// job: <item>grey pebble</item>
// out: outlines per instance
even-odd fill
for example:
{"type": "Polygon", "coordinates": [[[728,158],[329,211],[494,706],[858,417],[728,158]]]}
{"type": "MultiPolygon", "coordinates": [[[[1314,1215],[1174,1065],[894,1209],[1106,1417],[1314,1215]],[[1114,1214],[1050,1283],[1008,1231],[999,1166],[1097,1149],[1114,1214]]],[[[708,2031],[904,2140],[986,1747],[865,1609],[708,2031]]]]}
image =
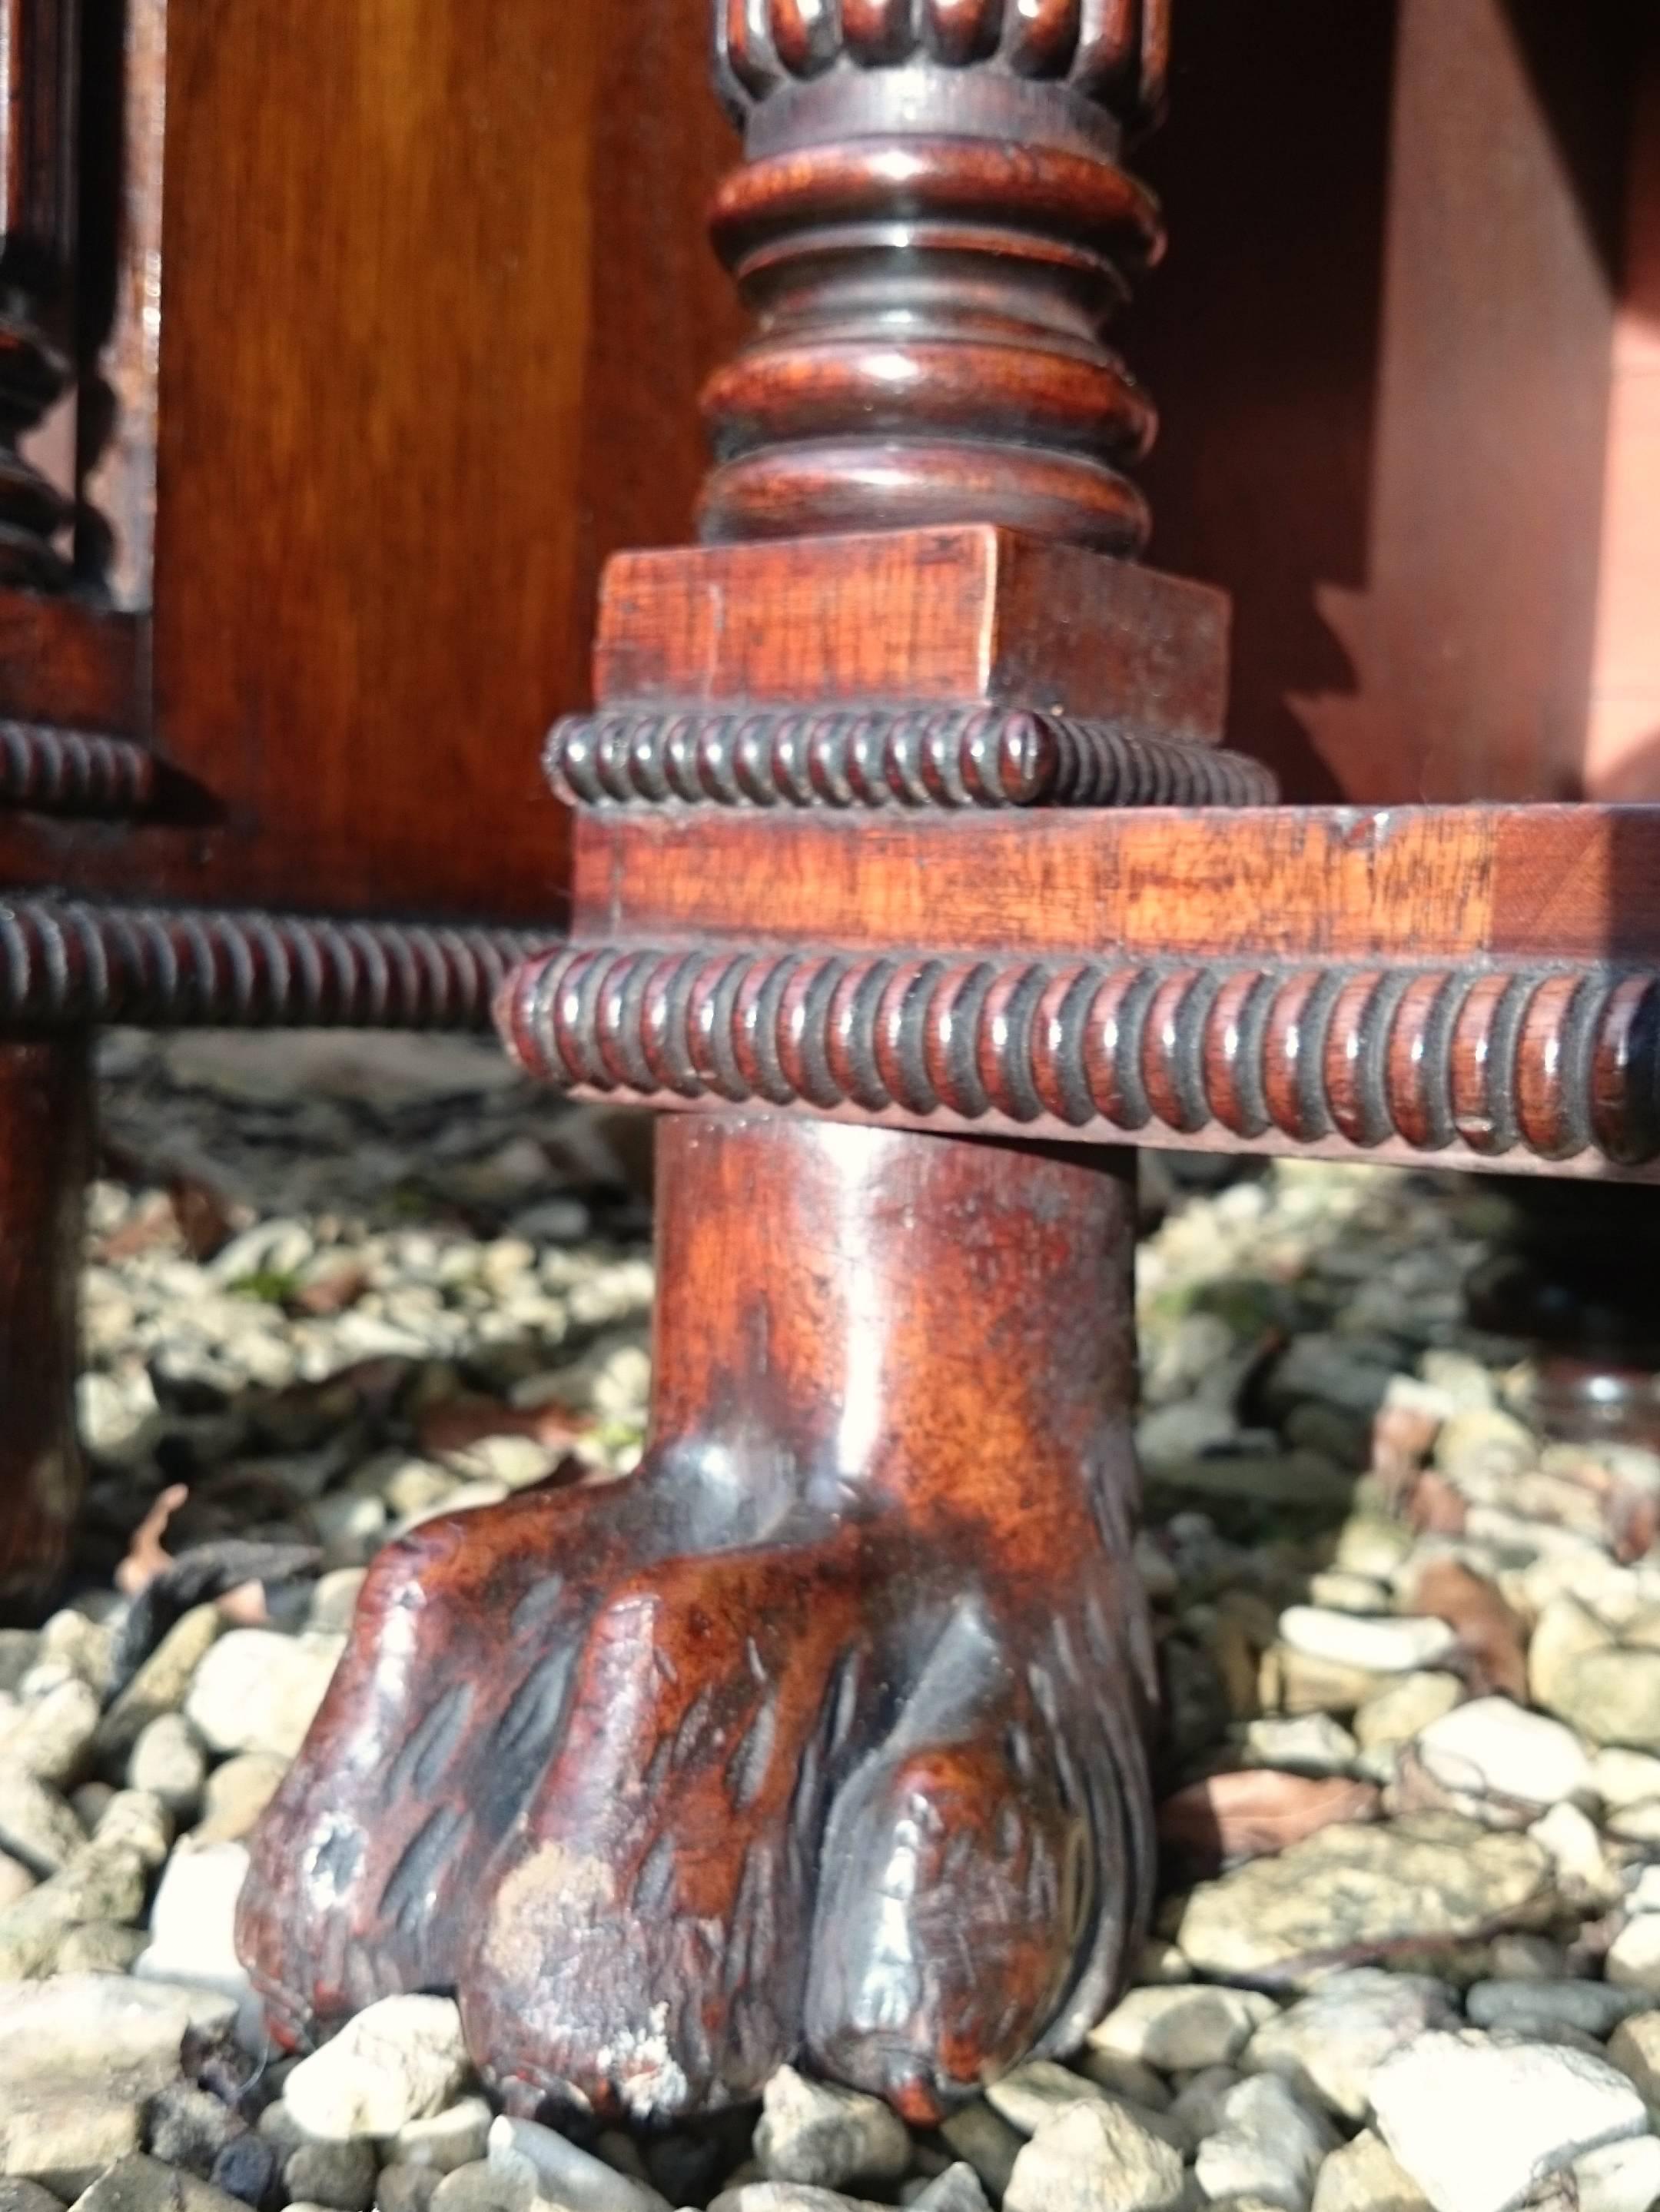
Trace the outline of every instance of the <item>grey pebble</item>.
{"type": "Polygon", "coordinates": [[[289,2197],[336,2209],[336,2212],[367,2212],[375,2197],[378,2163],[372,2142],[358,2137],[349,2141],[306,2143],[291,2153],[283,2166],[283,2182],[289,2197]]]}

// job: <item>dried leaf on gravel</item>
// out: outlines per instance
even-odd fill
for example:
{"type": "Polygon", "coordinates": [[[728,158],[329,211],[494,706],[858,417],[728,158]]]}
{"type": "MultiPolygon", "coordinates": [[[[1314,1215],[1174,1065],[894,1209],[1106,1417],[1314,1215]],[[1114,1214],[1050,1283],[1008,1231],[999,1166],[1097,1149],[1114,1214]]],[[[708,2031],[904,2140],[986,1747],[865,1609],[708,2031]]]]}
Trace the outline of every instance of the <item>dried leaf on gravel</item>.
{"type": "Polygon", "coordinates": [[[1468,1680],[1475,1696],[1499,1692],[1524,1704],[1527,1700],[1526,1633],[1518,1617],[1492,1583],[1454,1559],[1432,1560],[1415,1582],[1412,1603],[1416,1613],[1446,1621],[1458,1635],[1468,1680]]]}
{"type": "Polygon", "coordinates": [[[1214,1775],[1187,1787],[1164,1801],[1158,1810],[1158,1832],[1164,1847],[1181,1855],[1186,1868],[1195,1873],[1215,1872],[1230,1864],[1274,1854],[1332,1825],[1370,1820],[1378,1814],[1381,1794],[1374,1784],[1341,1777],[1312,1779],[1267,1768],[1214,1775]]]}
{"type": "Polygon", "coordinates": [[[127,1553],[115,1571],[115,1587],[125,1595],[136,1597],[173,1563],[161,1540],[171,1518],[187,1502],[190,1493],[187,1485],[176,1484],[161,1490],[132,1534],[127,1553]]]}

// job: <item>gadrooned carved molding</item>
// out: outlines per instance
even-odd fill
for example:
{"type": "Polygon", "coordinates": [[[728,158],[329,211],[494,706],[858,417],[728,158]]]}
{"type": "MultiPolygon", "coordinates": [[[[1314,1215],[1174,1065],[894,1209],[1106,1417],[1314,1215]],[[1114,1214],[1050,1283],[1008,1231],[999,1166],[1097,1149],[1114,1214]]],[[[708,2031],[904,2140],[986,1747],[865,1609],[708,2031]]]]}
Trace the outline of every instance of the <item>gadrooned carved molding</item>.
{"type": "Polygon", "coordinates": [[[153,798],[155,784],[155,758],[146,749],[126,740],[14,721],[0,722],[0,806],[71,815],[125,817],[143,812],[153,798]]]}
{"type": "Polygon", "coordinates": [[[58,1024],[118,1021],[168,1027],[184,1024],[382,1027],[471,1029],[487,1027],[493,1000],[513,967],[546,939],[515,931],[354,921],[236,911],[173,910],[14,897],[0,904],[0,1024],[58,1024]]]}
{"type": "Polygon", "coordinates": [[[1362,1151],[1385,1145],[1431,1157],[1458,1146],[1488,1159],[1566,1161],[1585,1154],[1633,1168],[1660,1158],[1660,973],[1591,966],[1085,960],[578,945],[526,964],[513,977],[497,1015],[510,1049],[531,1073],[570,1090],[648,1097],[713,1098],[961,1123],[1054,1124],[1106,1137],[1160,1133],[1274,1148],[1347,1143],[1362,1151]]]}
{"type": "Polygon", "coordinates": [[[812,82],[841,65],[869,70],[929,62],[951,69],[986,68],[1023,80],[1057,82],[1130,115],[1158,107],[1168,69],[1171,0],[714,0],[718,84],[739,117],[789,83],[812,82]]]}
{"type": "Polygon", "coordinates": [[[981,706],[738,707],[649,705],[570,717],[554,726],[544,757],[554,793],[569,804],[594,806],[696,805],[757,808],[869,809],[1272,804],[1277,792],[1272,774],[1255,762],[1228,751],[1142,735],[1112,724],[1038,711],[981,706]]]}

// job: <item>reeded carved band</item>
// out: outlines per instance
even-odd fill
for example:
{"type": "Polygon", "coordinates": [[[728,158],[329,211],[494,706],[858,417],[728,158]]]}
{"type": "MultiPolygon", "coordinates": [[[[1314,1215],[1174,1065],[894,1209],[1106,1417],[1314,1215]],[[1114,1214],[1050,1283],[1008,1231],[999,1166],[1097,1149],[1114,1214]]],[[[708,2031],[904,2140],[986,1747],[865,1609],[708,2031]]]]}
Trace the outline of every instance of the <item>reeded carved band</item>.
{"type": "Polygon", "coordinates": [[[128,741],[12,721],[0,722],[0,805],[72,815],[124,817],[143,812],[152,799],[155,780],[155,757],[143,748],[128,741]]]}
{"type": "Polygon", "coordinates": [[[792,83],[812,82],[842,64],[866,70],[928,61],[952,69],[986,67],[1019,79],[1058,82],[1090,98],[1111,100],[1131,111],[1156,107],[1162,95],[1168,64],[1171,0],[714,0],[718,78],[728,102],[740,119],[751,106],[792,83]]]}
{"type": "Polygon", "coordinates": [[[567,1088],[885,1112],[1040,1122],[1131,1136],[1158,1125],[1176,1133],[1309,1145],[1337,1139],[1365,1151],[1390,1141],[1429,1156],[1461,1143],[1481,1156],[1564,1160],[1590,1152],[1631,1167],[1660,1157],[1660,973],[1595,968],[1087,961],[579,945],[526,963],[512,978],[497,1012],[509,1048],[529,1071],[567,1088]]]}
{"type": "Polygon", "coordinates": [[[1270,771],[1237,754],[1135,734],[1105,723],[1006,707],[865,706],[837,708],[635,708],[561,720],[548,739],[544,763],[555,793],[570,804],[599,806],[684,804],[764,808],[935,808],[1272,804],[1277,791],[1270,771]]]}
{"type": "Polygon", "coordinates": [[[0,903],[0,1023],[14,1025],[127,1022],[167,1027],[187,1024],[472,1029],[488,1026],[492,1002],[512,968],[546,941],[525,933],[471,927],[441,928],[222,911],[168,911],[21,898],[0,903]]]}

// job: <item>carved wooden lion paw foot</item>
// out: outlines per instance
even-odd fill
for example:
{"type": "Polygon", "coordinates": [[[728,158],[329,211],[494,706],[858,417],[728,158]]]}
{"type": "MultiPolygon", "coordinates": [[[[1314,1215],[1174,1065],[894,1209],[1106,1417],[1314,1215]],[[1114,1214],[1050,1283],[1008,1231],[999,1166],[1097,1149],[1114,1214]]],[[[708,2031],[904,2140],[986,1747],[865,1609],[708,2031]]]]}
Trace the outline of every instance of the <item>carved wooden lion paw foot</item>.
{"type": "Polygon", "coordinates": [[[652,2116],[709,2109],[755,2094],[776,2066],[803,2053],[832,2077],[877,2090],[922,2121],[1034,2050],[1073,2043],[1105,2001],[1136,1917],[1149,1861],[1140,1748],[1120,1639],[1098,1607],[1061,1605],[1038,1634],[1011,1620],[993,1590],[921,1559],[905,1532],[877,1517],[650,1561],[652,1472],[614,1489],[531,1498],[429,1525],[376,1564],[347,1655],[311,1738],[258,1832],[238,1933],[282,2039],[311,2044],[374,1998],[401,1990],[456,1989],[475,2057],[510,2104],[652,2116]]]}
{"type": "Polygon", "coordinates": [[[1106,2005],[1140,1920],[1152,1866],[1141,1727],[1152,1664],[1145,1612],[1128,1565],[1130,1486],[1121,1351],[1091,1301],[1125,1194],[1085,1168],[1022,1159],[1018,1183],[998,1152],[889,1137],[742,1127],[666,1137],[655,1418],[658,1442],[635,1476],[607,1486],[536,1494],[425,1524],[370,1570],[347,1651],[305,1747],[257,1832],[237,1936],[283,2040],[311,2042],[390,1992],[455,1990],[474,2060],[510,2106],[665,2118],[743,2100],[795,2057],[926,2121],[1031,2053],[1072,2048],[1106,2005]],[[899,1231],[941,1208],[978,1293],[966,1315],[899,1231]],[[1032,1271],[1067,1304],[1063,1373],[1031,1374],[1032,1271]],[[768,1255],[749,1273],[721,1262],[717,1228],[740,1189],[768,1255]],[[830,1276],[823,1206],[872,1215],[830,1276]],[[827,1393],[812,1374],[828,1361],[842,1380],[827,1393]]]}

